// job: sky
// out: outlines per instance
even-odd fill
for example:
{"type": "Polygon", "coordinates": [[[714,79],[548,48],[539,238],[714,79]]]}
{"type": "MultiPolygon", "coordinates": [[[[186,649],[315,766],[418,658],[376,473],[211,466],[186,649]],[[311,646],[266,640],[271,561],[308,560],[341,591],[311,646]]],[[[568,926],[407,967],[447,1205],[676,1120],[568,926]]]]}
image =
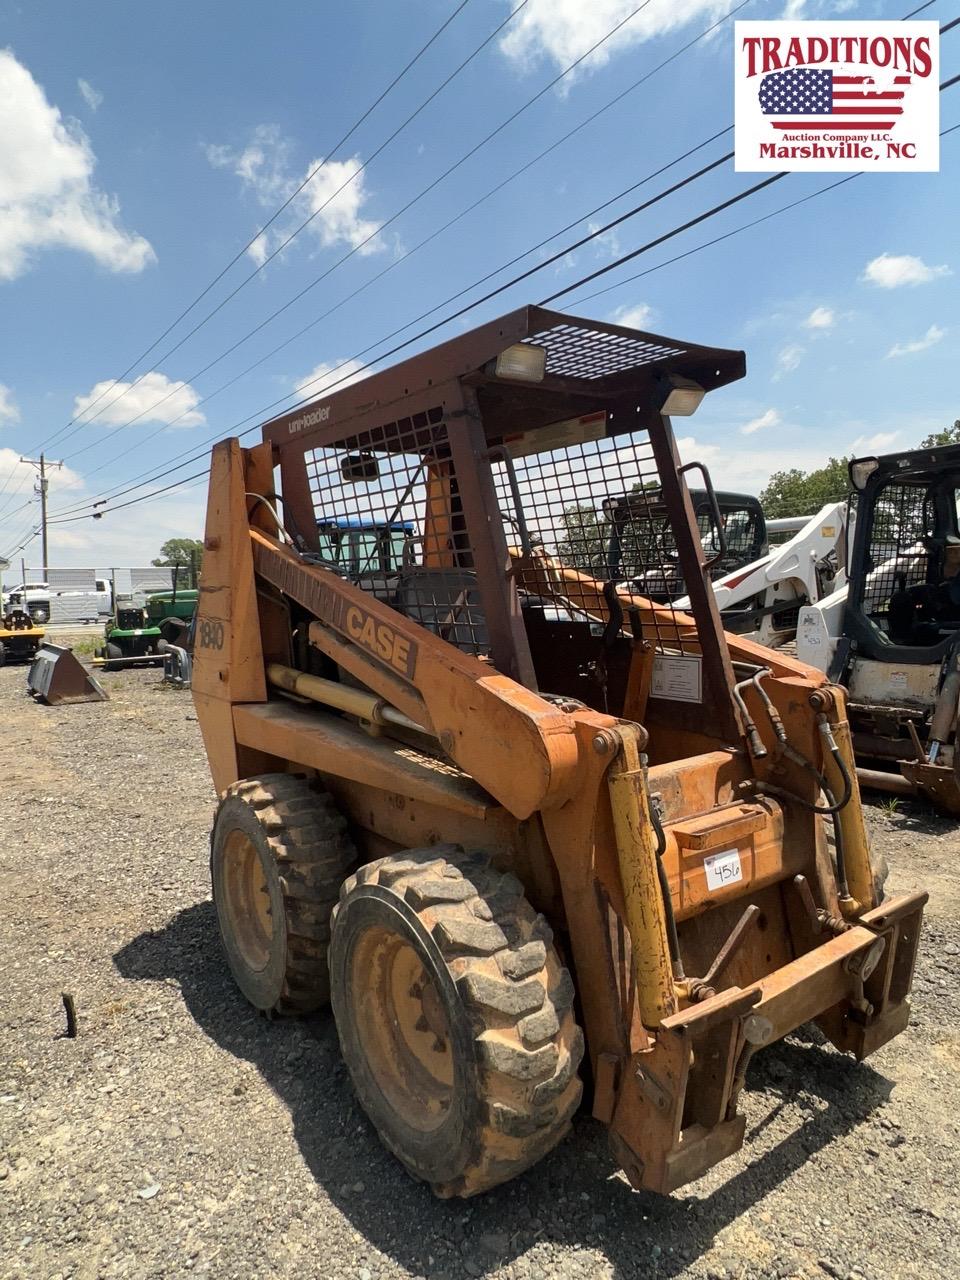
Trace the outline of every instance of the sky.
{"type": "MultiPolygon", "coordinates": [[[[148,563],[168,537],[201,537],[206,493],[199,461],[128,496],[175,484],[168,494],[91,519],[92,504],[322,390],[325,371],[350,372],[393,331],[521,255],[520,262],[464,296],[467,302],[726,152],[727,133],[624,196],[618,196],[732,123],[733,19],[722,21],[738,0],[651,0],[631,17],[641,0],[525,0],[455,0],[360,0],[353,5],[275,3],[266,17],[250,5],[52,1],[39,5],[0,0],[0,556],[16,554],[38,521],[33,469],[20,456],[64,462],[49,472],[50,564],[99,567],[148,563]],[[446,21],[445,28],[379,104],[374,102],[446,21]],[[550,83],[622,21],[620,29],[555,85],[550,83]],[[179,324],[172,323],[222,271],[223,275],[179,324]],[[325,159],[301,194],[295,189],[325,159]]],[[[747,378],[708,396],[695,417],[677,424],[684,454],[708,463],[716,484],[757,493],[775,469],[819,466],[831,455],[907,449],[960,416],[955,374],[960,315],[959,132],[943,140],[940,174],[869,174],[690,256],[669,260],[835,181],[837,175],[797,173],[555,304],[572,313],[747,352],[747,378]]],[[[545,296],[753,184],[757,175],[735,174],[731,160],[424,341],[422,347],[545,296]]],[[[883,0],[746,0],[739,18],[900,18],[909,7],[883,0]]],[[[960,28],[942,39],[941,81],[960,71],[960,28]]],[[[960,122],[960,85],[941,96],[941,129],[960,122]]],[[[956,0],[939,0],[921,16],[947,22],[958,14],[956,0]]],[[[23,549],[28,565],[40,563],[38,540],[23,549]]]]}

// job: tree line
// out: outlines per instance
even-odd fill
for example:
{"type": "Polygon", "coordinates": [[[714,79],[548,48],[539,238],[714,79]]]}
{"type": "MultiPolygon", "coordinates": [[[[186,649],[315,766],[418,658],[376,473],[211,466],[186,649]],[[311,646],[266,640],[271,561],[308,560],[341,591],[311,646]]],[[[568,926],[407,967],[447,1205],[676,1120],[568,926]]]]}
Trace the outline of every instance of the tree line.
{"type": "MultiPolygon", "coordinates": [[[[769,518],[798,515],[813,515],[825,504],[844,499],[849,491],[848,466],[850,457],[831,458],[823,467],[807,472],[795,468],[774,472],[759,496],[764,513],[769,518]]],[[[960,443],[960,418],[951,425],[940,431],[929,434],[914,448],[930,448],[960,443]]]]}

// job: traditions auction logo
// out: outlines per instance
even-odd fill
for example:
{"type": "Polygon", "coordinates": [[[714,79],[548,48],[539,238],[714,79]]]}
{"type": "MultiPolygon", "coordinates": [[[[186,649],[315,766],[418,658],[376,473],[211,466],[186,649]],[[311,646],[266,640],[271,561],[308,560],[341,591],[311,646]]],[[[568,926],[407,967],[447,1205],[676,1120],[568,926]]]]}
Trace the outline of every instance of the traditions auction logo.
{"type": "Polygon", "coordinates": [[[810,171],[937,171],[939,167],[938,23],[932,22],[873,21],[772,22],[736,22],[735,27],[735,169],[742,172],[793,170],[810,171]]]}

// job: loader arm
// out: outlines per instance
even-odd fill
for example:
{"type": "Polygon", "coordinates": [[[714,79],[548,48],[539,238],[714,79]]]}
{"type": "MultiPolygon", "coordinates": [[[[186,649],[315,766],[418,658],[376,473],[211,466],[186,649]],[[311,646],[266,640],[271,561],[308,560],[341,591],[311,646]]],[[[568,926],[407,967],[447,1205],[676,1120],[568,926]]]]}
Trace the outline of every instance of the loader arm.
{"type": "MultiPolygon", "coordinates": [[[[253,624],[247,615],[268,590],[300,605],[310,615],[309,642],[367,687],[423,726],[452,760],[518,819],[563,805],[583,789],[583,734],[613,726],[614,718],[584,709],[579,715],[581,730],[569,714],[491,668],[489,664],[460,651],[324,566],[309,561],[258,525],[257,507],[247,514],[258,477],[265,492],[271,491],[262,471],[270,452],[246,451],[233,441],[214,447],[210,493],[218,495],[208,510],[204,572],[200,590],[194,687],[203,702],[243,704],[267,699],[266,661],[287,661],[287,652],[264,652],[259,621],[253,624]]],[[[235,759],[216,778],[220,790],[240,775],[235,759]]]]}
{"type": "MultiPolygon", "coordinates": [[[[310,624],[310,641],[366,686],[401,709],[440,742],[445,753],[518,818],[565,804],[578,789],[580,746],[570,716],[472,656],[464,654],[330,570],[304,562],[281,543],[258,530],[250,530],[256,575],[320,619],[310,624]]],[[[613,718],[587,712],[590,722],[598,729],[615,724],[613,718]]]]}

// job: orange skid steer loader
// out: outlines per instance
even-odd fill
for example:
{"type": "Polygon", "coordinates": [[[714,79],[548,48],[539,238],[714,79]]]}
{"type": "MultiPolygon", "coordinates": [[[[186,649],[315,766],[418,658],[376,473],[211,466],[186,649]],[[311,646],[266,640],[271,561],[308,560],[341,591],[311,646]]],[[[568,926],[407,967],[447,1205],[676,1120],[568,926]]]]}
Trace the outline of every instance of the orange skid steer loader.
{"type": "MultiPolygon", "coordinates": [[[[744,376],[744,355],[526,307],[264,425],[263,443],[248,450],[227,439],[213,450],[192,690],[220,803],[211,836],[212,887],[227,960],[244,995],[264,1012],[305,1013],[331,1001],[345,1061],[359,1099],[389,1150],[441,1196],[477,1194],[525,1170],[563,1138],[582,1100],[609,1129],[612,1151],[634,1186],[670,1193],[740,1147],[745,1133],[737,1101],[753,1052],[812,1020],[837,1047],[862,1058],[905,1028],[925,893],[885,901],[866,839],[842,691],[814,669],[722,632],[684,474],[694,467],[711,493],[705,467],[681,463],[669,415],[692,412],[704,394],[744,376]],[[404,563],[385,566],[374,553],[348,566],[324,558],[318,529],[346,521],[406,532],[404,563]],[[656,493],[650,524],[637,521],[611,570],[607,496],[656,493]],[[686,614],[636,595],[631,585],[676,558],[692,602],[686,614]]],[[[720,512],[710,545],[724,547],[720,512]]]]}

